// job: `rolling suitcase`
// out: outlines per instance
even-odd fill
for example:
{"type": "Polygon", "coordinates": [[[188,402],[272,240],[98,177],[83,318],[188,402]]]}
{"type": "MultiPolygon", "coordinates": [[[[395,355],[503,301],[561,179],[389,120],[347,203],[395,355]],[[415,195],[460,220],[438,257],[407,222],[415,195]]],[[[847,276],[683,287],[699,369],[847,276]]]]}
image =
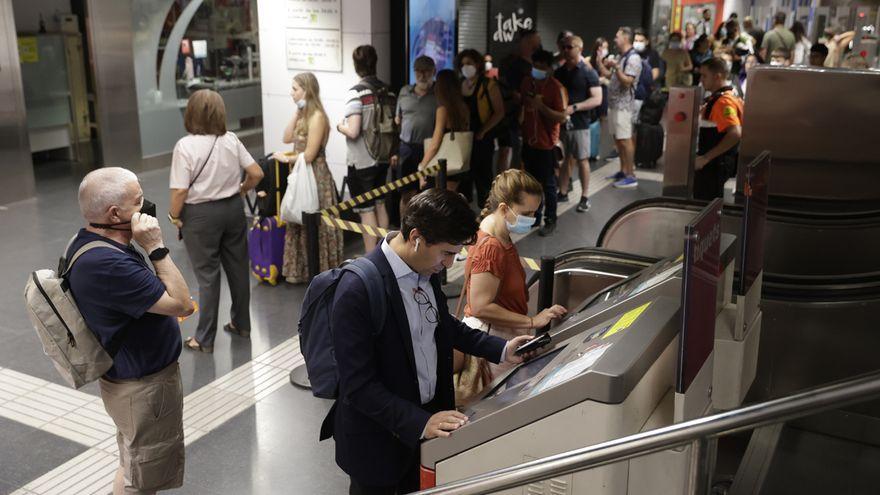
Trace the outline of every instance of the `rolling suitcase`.
{"type": "Polygon", "coordinates": [[[638,167],[643,168],[653,168],[657,166],[657,160],[663,155],[664,137],[664,131],[661,125],[657,124],[650,124],[640,123],[636,125],[636,139],[635,162],[638,167]]]}
{"type": "Polygon", "coordinates": [[[248,250],[251,272],[258,281],[276,285],[281,278],[286,229],[285,224],[280,222],[279,217],[274,216],[270,217],[260,217],[248,233],[248,250]]]}
{"type": "Polygon", "coordinates": [[[286,224],[281,220],[279,215],[281,198],[286,190],[289,167],[282,166],[277,160],[272,159],[270,154],[258,162],[264,172],[264,178],[255,189],[259,192],[266,193],[262,197],[258,196],[254,205],[247,199],[251,214],[256,217],[253,225],[248,233],[248,253],[251,272],[256,279],[261,282],[266,282],[274,286],[282,279],[282,269],[286,230],[286,224]]]}

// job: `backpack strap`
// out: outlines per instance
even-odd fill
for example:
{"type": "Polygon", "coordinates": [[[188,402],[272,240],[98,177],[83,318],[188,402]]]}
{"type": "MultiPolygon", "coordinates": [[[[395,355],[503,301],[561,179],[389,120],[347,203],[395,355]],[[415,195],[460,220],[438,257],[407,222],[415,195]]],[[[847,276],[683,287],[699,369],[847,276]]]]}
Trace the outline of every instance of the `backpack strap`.
{"type": "MultiPolygon", "coordinates": [[[[124,252],[116,246],[104,241],[92,241],[86,244],[76,251],[67,264],[67,265],[60,277],[64,279],[64,290],[67,291],[67,282],[65,277],[68,276],[71,269],[77,259],[90,250],[101,247],[107,247],[120,252],[124,252]]],[[[119,331],[112,337],[105,350],[109,354],[111,358],[115,358],[118,353],[127,334],[125,331],[119,331]]]]}
{"type": "Polygon", "coordinates": [[[387,308],[385,293],[385,289],[382,277],[377,267],[372,261],[365,257],[361,257],[344,266],[344,269],[352,272],[359,276],[366,287],[371,308],[371,316],[373,327],[377,330],[376,335],[380,332],[384,326],[387,308]]]}
{"type": "Polygon", "coordinates": [[[122,250],[115,246],[105,241],[99,241],[92,241],[79,248],[67,263],[63,273],[59,274],[59,277],[63,278],[67,276],[76,260],[90,250],[100,247],[106,247],[122,252],[122,250]]]}

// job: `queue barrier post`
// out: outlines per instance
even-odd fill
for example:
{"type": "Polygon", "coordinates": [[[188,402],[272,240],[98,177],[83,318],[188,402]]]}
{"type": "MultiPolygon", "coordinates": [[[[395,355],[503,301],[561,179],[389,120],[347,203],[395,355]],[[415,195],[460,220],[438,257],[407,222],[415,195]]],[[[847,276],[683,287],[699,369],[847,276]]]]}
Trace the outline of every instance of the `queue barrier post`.
{"type": "MultiPolygon", "coordinates": [[[[552,306],[554,293],[554,282],[556,258],[554,257],[545,256],[541,258],[539,278],[537,310],[540,312],[552,306]]],[[[549,330],[549,325],[537,331],[539,334],[549,330]]]]}
{"type": "Polygon", "coordinates": [[[439,167],[440,167],[436,177],[436,187],[442,189],[447,189],[447,181],[448,177],[447,172],[447,159],[439,159],[438,162],[439,167]]]}
{"type": "Polygon", "coordinates": [[[308,278],[310,282],[320,271],[319,244],[319,236],[320,212],[304,212],[302,216],[306,239],[308,278]]]}

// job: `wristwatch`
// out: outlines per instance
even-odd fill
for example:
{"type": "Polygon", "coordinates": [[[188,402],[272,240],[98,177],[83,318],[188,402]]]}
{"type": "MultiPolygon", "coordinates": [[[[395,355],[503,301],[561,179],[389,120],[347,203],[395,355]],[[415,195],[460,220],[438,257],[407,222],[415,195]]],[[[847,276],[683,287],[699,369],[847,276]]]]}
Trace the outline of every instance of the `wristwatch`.
{"type": "Polygon", "coordinates": [[[153,261],[159,261],[165,258],[169,253],[169,249],[165,247],[161,247],[156,249],[149,253],[149,259],[153,261]]]}

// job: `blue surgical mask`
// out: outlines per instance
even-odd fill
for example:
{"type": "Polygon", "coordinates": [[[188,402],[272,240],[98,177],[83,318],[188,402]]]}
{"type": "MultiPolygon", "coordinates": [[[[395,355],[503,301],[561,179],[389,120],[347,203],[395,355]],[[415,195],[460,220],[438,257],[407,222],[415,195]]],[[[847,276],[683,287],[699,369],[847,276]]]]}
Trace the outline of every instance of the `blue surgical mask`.
{"type": "Polygon", "coordinates": [[[547,76],[547,72],[536,68],[532,68],[531,74],[534,79],[537,80],[544,80],[547,76]]]}
{"type": "Polygon", "coordinates": [[[520,215],[516,215],[516,222],[512,224],[504,220],[509,232],[513,234],[524,234],[528,233],[530,229],[536,222],[536,218],[527,216],[520,215]]]}

